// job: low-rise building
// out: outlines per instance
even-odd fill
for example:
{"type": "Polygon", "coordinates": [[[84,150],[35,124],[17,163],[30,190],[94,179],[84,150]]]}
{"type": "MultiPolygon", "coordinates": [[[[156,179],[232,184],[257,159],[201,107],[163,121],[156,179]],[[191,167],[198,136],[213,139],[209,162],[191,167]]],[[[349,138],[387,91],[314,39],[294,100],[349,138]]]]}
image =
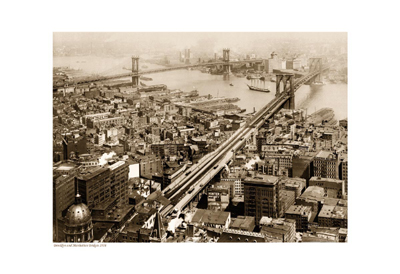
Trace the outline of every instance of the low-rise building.
{"type": "Polygon", "coordinates": [[[207,210],[201,209],[197,209],[193,217],[192,216],[191,224],[198,226],[202,226],[218,228],[229,228],[229,225],[231,221],[231,216],[230,212],[216,211],[207,210]]]}
{"type": "Polygon", "coordinates": [[[260,221],[260,233],[264,234],[268,239],[273,239],[280,240],[283,242],[295,242],[296,230],[296,221],[292,219],[288,219],[280,218],[276,219],[264,217],[260,221]]]}
{"type": "Polygon", "coordinates": [[[230,228],[233,229],[242,230],[251,232],[254,230],[255,226],[255,217],[247,216],[237,216],[237,218],[232,218],[231,225],[230,223],[230,228]]]}
{"type": "Polygon", "coordinates": [[[318,222],[319,226],[328,227],[334,227],[347,228],[347,206],[331,205],[324,205],[321,210],[318,216],[318,222]]]}
{"type": "Polygon", "coordinates": [[[207,193],[208,210],[215,210],[224,211],[228,205],[229,204],[230,196],[230,190],[228,186],[226,186],[219,184],[215,184],[217,185],[212,185],[212,187],[208,188],[207,193]]]}
{"type": "Polygon", "coordinates": [[[345,191],[345,185],[343,180],[334,179],[330,178],[312,177],[309,182],[309,186],[318,186],[323,188],[324,190],[325,197],[333,198],[337,198],[339,199],[343,198],[345,191]]]}
{"type": "Polygon", "coordinates": [[[314,172],[314,176],[318,177],[327,178],[338,179],[339,172],[338,167],[338,159],[337,155],[329,151],[327,151],[321,150],[315,157],[313,162],[314,172]]]}
{"type": "Polygon", "coordinates": [[[267,241],[264,235],[260,233],[244,231],[243,230],[229,229],[224,229],[219,238],[217,242],[220,243],[238,243],[240,242],[245,243],[249,242],[252,243],[263,242],[267,242],[267,241]]]}
{"type": "Polygon", "coordinates": [[[285,218],[288,219],[292,219],[296,221],[296,231],[300,232],[304,232],[308,230],[308,225],[311,218],[312,212],[312,208],[309,206],[296,205],[292,205],[286,212],[285,214],[285,218]]]}
{"type": "Polygon", "coordinates": [[[312,227],[310,232],[304,233],[303,234],[302,238],[302,242],[339,242],[340,238],[339,228],[318,227],[316,228],[312,227]]]}

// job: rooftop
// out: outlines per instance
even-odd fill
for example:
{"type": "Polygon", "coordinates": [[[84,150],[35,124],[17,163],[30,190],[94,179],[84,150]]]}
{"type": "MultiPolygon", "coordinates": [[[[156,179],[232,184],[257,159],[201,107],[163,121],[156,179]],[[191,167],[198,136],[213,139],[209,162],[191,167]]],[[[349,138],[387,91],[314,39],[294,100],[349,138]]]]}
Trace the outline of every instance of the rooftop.
{"type": "Polygon", "coordinates": [[[264,235],[260,233],[250,232],[240,230],[232,229],[224,229],[218,241],[219,242],[266,242],[264,235]]]}
{"type": "Polygon", "coordinates": [[[238,216],[237,218],[233,219],[232,220],[230,226],[231,228],[236,229],[243,229],[247,230],[249,229],[253,230],[255,225],[255,217],[249,216],[238,216]]]}
{"type": "Polygon", "coordinates": [[[122,221],[125,216],[134,210],[134,206],[132,205],[122,205],[124,206],[119,206],[118,208],[111,210],[110,210],[106,216],[102,216],[96,215],[98,216],[92,216],[93,221],[96,222],[109,222],[113,223],[117,222],[118,223],[122,221]]]}
{"type": "Polygon", "coordinates": [[[339,206],[324,205],[321,210],[318,216],[319,217],[329,218],[338,219],[347,219],[347,207],[339,206]]]}
{"type": "Polygon", "coordinates": [[[311,211],[312,210],[310,206],[297,205],[293,205],[289,207],[289,209],[284,213],[289,214],[304,215],[308,215],[311,211]]]}
{"type": "Polygon", "coordinates": [[[318,158],[329,158],[332,154],[330,151],[326,151],[322,150],[315,156],[318,158]]]}
{"type": "Polygon", "coordinates": [[[109,165],[110,170],[114,170],[118,168],[119,167],[123,166],[125,163],[125,161],[118,161],[118,162],[110,166],[109,165]]]}
{"type": "Polygon", "coordinates": [[[324,197],[325,193],[323,188],[318,186],[309,186],[305,191],[299,198],[301,199],[308,200],[314,200],[321,201],[324,197]]]}
{"type": "Polygon", "coordinates": [[[98,222],[93,225],[93,236],[94,240],[100,240],[114,225],[115,224],[109,223],[98,222]]]}
{"type": "Polygon", "coordinates": [[[77,178],[83,180],[89,180],[98,175],[104,172],[108,171],[108,167],[104,166],[97,166],[83,171],[79,174],[78,174],[77,178]]]}
{"type": "Polygon", "coordinates": [[[230,212],[214,211],[202,209],[197,209],[191,221],[193,223],[201,223],[216,224],[225,225],[226,222],[230,215],[230,212]]]}
{"type": "Polygon", "coordinates": [[[275,184],[279,181],[279,177],[269,175],[259,174],[258,174],[254,177],[246,177],[244,181],[245,184],[251,183],[268,185],[275,184]]]}
{"type": "Polygon", "coordinates": [[[324,178],[313,176],[315,177],[310,178],[310,181],[319,181],[326,182],[337,183],[342,184],[343,182],[343,180],[341,180],[330,178],[324,178]]]}

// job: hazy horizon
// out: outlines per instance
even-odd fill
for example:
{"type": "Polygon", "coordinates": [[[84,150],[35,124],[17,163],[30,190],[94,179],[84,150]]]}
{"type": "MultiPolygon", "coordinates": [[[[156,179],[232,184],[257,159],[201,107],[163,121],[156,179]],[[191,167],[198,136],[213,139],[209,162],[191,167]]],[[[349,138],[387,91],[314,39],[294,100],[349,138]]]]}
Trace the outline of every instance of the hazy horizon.
{"type": "Polygon", "coordinates": [[[146,49],[151,49],[161,51],[189,48],[199,51],[219,52],[223,48],[228,47],[238,49],[244,49],[253,50],[281,43],[304,44],[317,43],[340,44],[347,45],[347,32],[111,32],[53,32],[53,48],[65,46],[77,48],[98,47],[106,47],[114,51],[125,51],[130,48],[132,51],[146,49]]]}

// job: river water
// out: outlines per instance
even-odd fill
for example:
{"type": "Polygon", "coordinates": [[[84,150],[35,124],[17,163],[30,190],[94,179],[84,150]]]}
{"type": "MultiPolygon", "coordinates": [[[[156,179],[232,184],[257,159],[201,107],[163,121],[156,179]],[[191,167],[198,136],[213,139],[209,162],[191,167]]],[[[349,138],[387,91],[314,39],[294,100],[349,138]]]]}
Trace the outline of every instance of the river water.
{"type": "MultiPolygon", "coordinates": [[[[153,81],[143,81],[146,85],[159,84],[165,84],[171,89],[179,89],[185,91],[198,90],[200,95],[205,95],[210,94],[214,96],[237,97],[241,100],[235,103],[240,107],[246,109],[246,112],[252,112],[254,107],[257,111],[275,97],[275,83],[266,81],[264,86],[272,91],[267,93],[249,90],[246,84],[251,82],[244,78],[239,78],[232,75],[227,79],[220,75],[213,75],[195,70],[177,70],[160,73],[144,75],[153,78],[153,81]]],[[[323,107],[329,107],[333,109],[337,120],[347,118],[347,84],[326,84],[322,86],[313,86],[303,85],[296,93],[296,97],[295,102],[296,108],[304,108],[310,114],[323,107]]],[[[121,57],[107,57],[85,56],[78,57],[54,57],[53,62],[53,66],[68,66],[74,69],[79,69],[89,74],[99,74],[108,75],[129,72],[122,67],[131,68],[131,61],[129,56],[121,57]]],[[[140,63],[140,69],[144,70],[161,67],[161,66],[152,64],[140,63]],[[142,68],[142,64],[148,66],[148,68],[142,68]]]]}

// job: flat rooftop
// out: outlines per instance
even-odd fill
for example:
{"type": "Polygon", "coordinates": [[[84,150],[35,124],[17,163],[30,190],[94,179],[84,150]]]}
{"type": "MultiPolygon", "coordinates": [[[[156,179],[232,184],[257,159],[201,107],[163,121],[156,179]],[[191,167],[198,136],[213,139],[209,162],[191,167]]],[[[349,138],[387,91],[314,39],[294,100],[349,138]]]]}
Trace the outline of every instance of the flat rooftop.
{"type": "Polygon", "coordinates": [[[306,199],[317,200],[319,201],[323,199],[324,197],[325,191],[324,193],[324,188],[317,186],[309,186],[299,198],[302,199],[306,199]]]}
{"type": "Polygon", "coordinates": [[[98,222],[93,225],[93,236],[94,240],[99,240],[115,225],[111,223],[106,223],[98,222]]]}
{"type": "Polygon", "coordinates": [[[338,219],[347,219],[347,207],[340,206],[336,206],[324,205],[321,210],[318,216],[319,217],[329,218],[338,219]]]}
{"type": "Polygon", "coordinates": [[[93,216],[92,218],[94,222],[105,222],[118,223],[122,221],[125,216],[129,213],[134,210],[134,206],[132,205],[125,205],[123,206],[119,206],[118,208],[111,210],[105,215],[107,216],[93,216]]]}
{"type": "Polygon", "coordinates": [[[81,180],[89,180],[94,177],[100,174],[109,170],[108,167],[104,166],[96,166],[96,167],[83,171],[79,174],[78,174],[77,178],[81,180]]]}
{"type": "Polygon", "coordinates": [[[271,185],[275,184],[279,181],[279,177],[269,175],[259,174],[258,174],[254,177],[246,177],[244,181],[245,184],[256,184],[271,185]]]}
{"type": "Polygon", "coordinates": [[[218,240],[218,242],[266,242],[266,241],[263,234],[254,232],[249,232],[240,230],[232,229],[224,229],[223,232],[218,240]]]}
{"type": "Polygon", "coordinates": [[[311,211],[312,210],[310,206],[297,205],[293,205],[289,207],[289,209],[284,213],[288,214],[303,215],[308,215],[311,211]]]}
{"type": "Polygon", "coordinates": [[[233,219],[230,225],[231,228],[236,229],[249,229],[253,230],[255,225],[255,217],[251,216],[238,216],[237,218],[233,219]]]}
{"type": "Polygon", "coordinates": [[[310,178],[310,182],[313,181],[317,182],[319,181],[324,182],[339,183],[343,183],[343,180],[336,179],[330,178],[324,178],[313,176],[315,177],[310,178]]]}
{"type": "Polygon", "coordinates": [[[326,151],[322,150],[314,157],[321,158],[329,158],[329,157],[332,153],[330,151],[326,151]]]}
{"type": "Polygon", "coordinates": [[[118,168],[119,167],[123,166],[125,163],[125,161],[118,161],[118,162],[110,166],[109,165],[110,170],[113,170],[118,168]]]}

